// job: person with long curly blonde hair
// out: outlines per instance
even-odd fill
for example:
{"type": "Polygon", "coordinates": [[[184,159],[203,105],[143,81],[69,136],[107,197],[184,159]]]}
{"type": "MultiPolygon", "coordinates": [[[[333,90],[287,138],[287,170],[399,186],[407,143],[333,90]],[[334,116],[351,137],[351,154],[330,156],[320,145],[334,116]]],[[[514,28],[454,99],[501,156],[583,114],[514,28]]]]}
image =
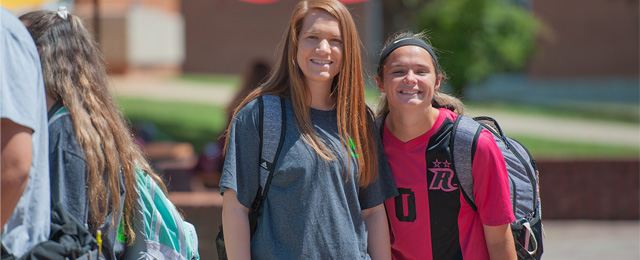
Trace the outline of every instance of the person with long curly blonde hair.
{"type": "Polygon", "coordinates": [[[390,259],[390,252],[387,220],[383,202],[397,194],[379,138],[374,133],[373,115],[366,106],[358,34],[352,17],[345,5],[336,0],[305,0],[299,2],[294,9],[280,48],[280,57],[268,79],[242,101],[234,113],[234,118],[228,129],[226,148],[226,157],[220,184],[223,195],[223,222],[226,251],[230,259],[390,259]],[[284,105],[284,140],[274,170],[267,196],[262,203],[255,234],[251,234],[248,212],[258,188],[259,152],[255,145],[259,142],[259,107],[257,97],[272,95],[281,98],[284,105]]]}
{"type": "Polygon", "coordinates": [[[90,230],[94,235],[99,228],[104,235],[103,254],[109,259],[114,259],[119,257],[127,243],[131,243],[135,237],[133,220],[137,205],[136,169],[140,169],[153,178],[158,185],[166,194],[166,188],[159,176],[155,174],[140,149],[134,142],[130,131],[115,101],[108,88],[108,78],[103,59],[96,43],[82,23],[81,18],[62,10],[56,11],[33,11],[19,17],[26,26],[37,45],[41,60],[49,114],[49,144],[52,206],[60,202],[80,223],[87,223],[90,230]],[[122,229],[121,235],[117,235],[119,225],[122,229]]]}

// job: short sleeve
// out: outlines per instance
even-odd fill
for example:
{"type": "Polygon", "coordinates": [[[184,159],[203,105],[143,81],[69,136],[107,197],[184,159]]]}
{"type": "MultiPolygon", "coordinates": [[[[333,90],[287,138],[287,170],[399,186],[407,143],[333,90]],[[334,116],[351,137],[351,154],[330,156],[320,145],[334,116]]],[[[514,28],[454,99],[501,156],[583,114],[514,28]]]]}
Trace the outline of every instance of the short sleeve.
{"type": "Polygon", "coordinates": [[[493,226],[508,224],[515,220],[513,213],[509,188],[509,180],[504,158],[495,141],[492,134],[488,130],[483,129],[478,141],[472,168],[474,183],[475,199],[481,221],[484,225],[493,226]]]}
{"type": "Polygon", "coordinates": [[[35,44],[24,27],[24,26],[13,28],[13,30],[7,29],[3,25],[0,47],[0,56],[4,65],[0,67],[0,117],[9,119],[18,124],[29,128],[33,130],[38,130],[39,122],[42,111],[36,111],[43,106],[34,105],[34,102],[39,102],[44,95],[44,88],[40,61],[35,44]],[[18,30],[23,31],[18,35],[18,30]]]}
{"type": "Polygon", "coordinates": [[[370,121],[371,128],[376,147],[378,172],[375,181],[368,186],[360,189],[359,194],[359,199],[362,210],[369,209],[381,204],[386,200],[394,197],[398,195],[398,191],[393,177],[390,168],[380,136],[377,130],[376,125],[371,119],[370,121]]]}
{"type": "Polygon", "coordinates": [[[257,100],[253,100],[245,105],[232,120],[232,124],[228,134],[229,136],[221,180],[219,185],[222,195],[228,189],[234,190],[237,194],[239,202],[246,207],[250,208],[259,187],[259,122],[259,109],[257,100]]]}

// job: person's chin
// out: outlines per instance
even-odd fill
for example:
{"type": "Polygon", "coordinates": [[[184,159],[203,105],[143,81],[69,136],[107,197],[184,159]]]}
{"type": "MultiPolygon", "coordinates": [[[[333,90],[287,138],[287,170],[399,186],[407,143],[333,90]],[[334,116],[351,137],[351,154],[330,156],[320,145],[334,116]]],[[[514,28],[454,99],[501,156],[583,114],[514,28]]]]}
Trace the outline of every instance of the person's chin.
{"type": "Polygon", "coordinates": [[[404,106],[413,108],[418,107],[425,106],[426,102],[425,100],[418,98],[409,98],[402,100],[400,103],[404,106]]]}
{"type": "Polygon", "coordinates": [[[402,93],[398,93],[397,96],[398,100],[399,100],[406,103],[413,102],[424,102],[424,95],[423,93],[409,94],[402,93]]]}
{"type": "Polygon", "coordinates": [[[332,80],[333,78],[329,72],[313,72],[315,73],[311,73],[311,75],[304,75],[308,78],[313,81],[321,82],[328,81],[332,80]]]}

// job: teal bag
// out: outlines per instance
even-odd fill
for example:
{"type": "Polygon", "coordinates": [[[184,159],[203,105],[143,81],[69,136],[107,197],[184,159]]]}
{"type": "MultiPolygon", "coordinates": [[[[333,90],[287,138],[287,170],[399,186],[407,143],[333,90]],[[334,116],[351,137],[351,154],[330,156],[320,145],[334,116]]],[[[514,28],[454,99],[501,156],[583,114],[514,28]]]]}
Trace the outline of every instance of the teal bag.
{"type": "MultiPolygon", "coordinates": [[[[138,202],[140,211],[136,213],[136,238],[132,246],[127,246],[125,254],[125,259],[156,259],[161,260],[165,259],[190,260],[199,260],[198,245],[198,238],[194,227],[191,223],[184,221],[174,205],[165,195],[161,188],[157,186],[155,181],[141,169],[136,169],[135,175],[139,195],[138,202]]],[[[56,103],[48,113],[48,117],[51,122],[55,117],[68,113],[61,103],[56,103]]],[[[117,240],[125,245],[126,241],[120,225],[117,235],[117,240]]]]}
{"type": "Polygon", "coordinates": [[[139,219],[136,224],[143,224],[144,228],[139,227],[143,233],[137,232],[136,242],[141,238],[137,236],[144,235],[144,248],[139,252],[138,257],[144,259],[167,259],[196,260],[200,259],[198,251],[198,240],[196,231],[193,225],[188,222],[184,221],[173,203],[167,198],[162,190],[151,177],[141,170],[137,168],[136,173],[136,178],[139,195],[140,212],[138,212],[139,219]]]}

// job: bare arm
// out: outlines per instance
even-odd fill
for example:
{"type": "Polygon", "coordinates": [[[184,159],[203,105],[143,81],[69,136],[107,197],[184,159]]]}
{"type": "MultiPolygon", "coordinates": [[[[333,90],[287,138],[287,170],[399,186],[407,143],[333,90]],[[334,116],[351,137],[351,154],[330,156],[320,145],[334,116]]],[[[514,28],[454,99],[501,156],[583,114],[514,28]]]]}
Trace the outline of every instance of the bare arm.
{"type": "Polygon", "coordinates": [[[495,260],[513,260],[517,259],[511,228],[509,224],[499,226],[491,226],[483,225],[484,232],[490,259],[495,260]]]}
{"type": "Polygon", "coordinates": [[[247,260],[251,259],[250,250],[250,230],[248,216],[249,209],[247,208],[238,201],[236,192],[230,189],[224,192],[223,201],[222,219],[223,225],[225,245],[228,259],[238,260],[239,259],[247,260]]]}
{"type": "Polygon", "coordinates": [[[367,250],[372,260],[385,259],[391,259],[391,254],[389,233],[389,229],[386,212],[383,203],[377,206],[369,209],[362,210],[363,217],[368,231],[368,248],[367,250]]]}
{"type": "Polygon", "coordinates": [[[1,198],[1,222],[0,231],[12,214],[14,209],[23,193],[28,181],[32,160],[32,145],[31,134],[34,132],[29,128],[19,125],[9,119],[3,118],[0,121],[1,130],[0,137],[1,154],[0,163],[1,182],[0,180],[1,198]]]}

